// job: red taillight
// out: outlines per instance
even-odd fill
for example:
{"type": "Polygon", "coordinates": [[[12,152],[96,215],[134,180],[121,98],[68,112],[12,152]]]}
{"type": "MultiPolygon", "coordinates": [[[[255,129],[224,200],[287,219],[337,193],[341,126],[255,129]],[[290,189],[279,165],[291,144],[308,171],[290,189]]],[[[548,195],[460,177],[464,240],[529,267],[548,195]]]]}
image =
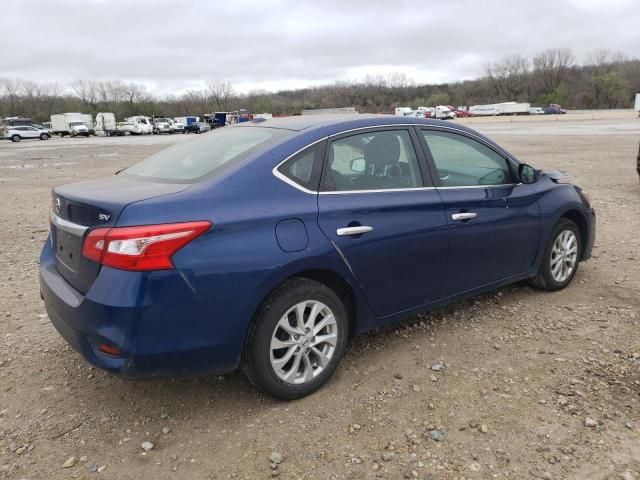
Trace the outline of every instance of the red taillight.
{"type": "Polygon", "coordinates": [[[140,271],[169,269],[174,268],[171,258],[178,250],[206,231],[211,227],[211,222],[205,221],[130,227],[101,228],[90,231],[84,242],[82,252],[84,256],[103,265],[115,268],[140,271]]]}

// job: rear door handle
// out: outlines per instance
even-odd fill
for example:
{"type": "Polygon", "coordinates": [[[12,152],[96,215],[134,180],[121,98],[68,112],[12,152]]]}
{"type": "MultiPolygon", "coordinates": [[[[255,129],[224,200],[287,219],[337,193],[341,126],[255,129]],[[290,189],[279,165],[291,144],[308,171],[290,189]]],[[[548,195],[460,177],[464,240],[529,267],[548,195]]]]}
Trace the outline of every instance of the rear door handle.
{"type": "Polygon", "coordinates": [[[356,226],[352,227],[338,228],[336,232],[338,236],[345,236],[356,235],[366,233],[372,231],[374,227],[368,226],[356,226]]]}
{"type": "Polygon", "coordinates": [[[451,216],[452,220],[456,221],[460,221],[469,220],[477,217],[477,213],[469,212],[465,212],[461,213],[456,213],[451,216]]]}

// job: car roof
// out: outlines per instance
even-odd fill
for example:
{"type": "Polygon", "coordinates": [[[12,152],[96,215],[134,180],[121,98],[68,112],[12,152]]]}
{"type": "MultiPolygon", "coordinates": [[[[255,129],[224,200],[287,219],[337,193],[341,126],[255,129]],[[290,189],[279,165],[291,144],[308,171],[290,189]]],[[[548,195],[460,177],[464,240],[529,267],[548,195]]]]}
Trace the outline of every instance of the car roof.
{"type": "Polygon", "coordinates": [[[233,127],[256,127],[284,129],[301,133],[308,133],[318,138],[322,136],[331,135],[350,130],[369,127],[401,125],[420,125],[441,127],[466,132],[490,140],[470,128],[448,121],[434,119],[413,117],[398,116],[387,114],[313,114],[309,115],[298,115],[287,117],[277,117],[266,119],[257,119],[235,125],[233,127]]]}

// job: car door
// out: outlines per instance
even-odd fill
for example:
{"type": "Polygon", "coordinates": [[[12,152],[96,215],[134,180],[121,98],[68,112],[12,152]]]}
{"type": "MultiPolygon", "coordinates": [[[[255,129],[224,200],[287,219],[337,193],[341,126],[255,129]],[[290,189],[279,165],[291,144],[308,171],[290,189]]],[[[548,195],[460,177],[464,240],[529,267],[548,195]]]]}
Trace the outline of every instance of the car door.
{"type": "Polygon", "coordinates": [[[38,138],[39,134],[38,130],[33,127],[29,126],[26,126],[22,127],[23,131],[21,134],[22,135],[26,138],[38,138]]]}
{"type": "Polygon", "coordinates": [[[535,186],[522,184],[517,181],[516,164],[505,155],[477,136],[434,128],[421,128],[420,132],[437,188],[443,202],[450,233],[449,248],[449,257],[445,279],[444,296],[453,295],[509,278],[528,271],[533,267],[537,251],[540,232],[540,219],[535,186]]]}
{"type": "Polygon", "coordinates": [[[332,138],[327,147],[323,176],[318,200],[320,228],[339,253],[359,283],[376,315],[383,317],[430,302],[440,297],[447,256],[447,224],[443,211],[442,201],[430,182],[425,163],[416,150],[418,139],[412,128],[392,128],[360,130],[332,138]]]}

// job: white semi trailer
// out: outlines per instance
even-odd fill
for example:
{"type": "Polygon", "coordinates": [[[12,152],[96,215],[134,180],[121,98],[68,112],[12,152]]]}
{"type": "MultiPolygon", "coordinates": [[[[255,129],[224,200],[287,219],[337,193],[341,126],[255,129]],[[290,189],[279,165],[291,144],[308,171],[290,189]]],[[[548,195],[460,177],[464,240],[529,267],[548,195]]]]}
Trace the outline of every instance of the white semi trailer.
{"type": "Polygon", "coordinates": [[[635,100],[635,104],[634,109],[640,116],[640,93],[636,93],[635,100]]]}
{"type": "Polygon", "coordinates": [[[477,116],[516,115],[529,114],[530,103],[506,102],[501,103],[481,105],[476,105],[469,107],[469,111],[472,115],[477,116]]]}
{"type": "Polygon", "coordinates": [[[96,114],[94,129],[96,135],[111,136],[122,136],[126,134],[126,130],[118,127],[114,113],[108,112],[100,112],[96,114]]]}

